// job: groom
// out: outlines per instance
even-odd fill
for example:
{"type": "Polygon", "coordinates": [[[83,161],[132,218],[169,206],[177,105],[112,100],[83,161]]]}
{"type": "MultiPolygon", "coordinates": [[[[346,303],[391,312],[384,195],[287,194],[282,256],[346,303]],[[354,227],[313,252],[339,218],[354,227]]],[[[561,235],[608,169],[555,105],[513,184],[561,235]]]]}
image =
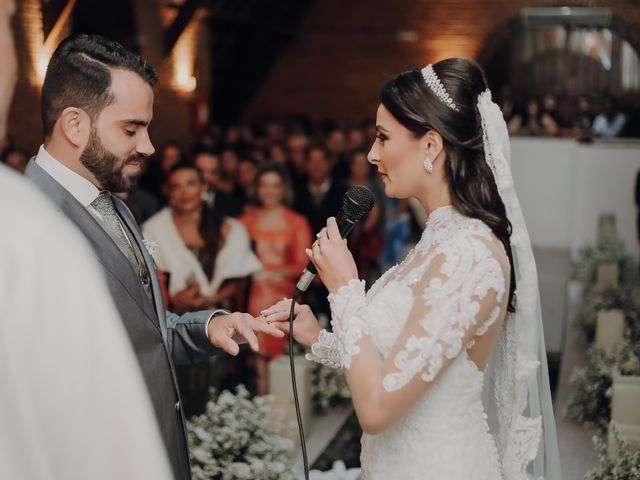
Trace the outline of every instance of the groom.
{"type": "MultiPolygon", "coordinates": [[[[93,246],[141,367],[176,479],[190,480],[188,447],[174,364],[190,364],[214,354],[221,348],[234,356],[239,350],[239,343],[248,342],[254,350],[259,349],[255,331],[282,337],[278,330],[248,315],[220,310],[189,313],[180,316],[164,311],[161,290],[155,266],[133,217],[123,202],[111,194],[130,190],[140,173],[145,159],[155,151],[147,132],[151,121],[154,97],[152,87],[157,81],[156,72],[145,60],[116,43],[97,36],[80,35],[63,40],[51,58],[42,90],[42,112],[45,140],[36,157],[30,161],[26,174],[50,199],[59,211],[75,223],[93,246]]],[[[91,289],[92,285],[77,285],[77,295],[82,297],[84,289],[91,289]]]]}

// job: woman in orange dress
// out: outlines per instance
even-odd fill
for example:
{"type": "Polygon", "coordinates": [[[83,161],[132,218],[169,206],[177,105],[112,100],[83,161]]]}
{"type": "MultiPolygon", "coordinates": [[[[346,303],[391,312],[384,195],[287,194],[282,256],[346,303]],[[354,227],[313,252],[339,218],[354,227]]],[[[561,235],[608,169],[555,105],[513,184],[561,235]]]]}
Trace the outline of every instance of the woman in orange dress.
{"type": "MultiPolygon", "coordinates": [[[[277,164],[266,164],[257,171],[250,195],[256,206],[239,218],[255,245],[255,253],[263,266],[263,270],[253,275],[248,310],[251,315],[258,316],[262,310],[272,305],[283,298],[291,296],[297,281],[308,261],[305,250],[311,243],[312,235],[310,226],[305,218],[287,207],[293,200],[292,190],[286,170],[277,164]]],[[[287,339],[263,336],[260,339],[260,351],[256,359],[257,391],[258,395],[269,393],[267,365],[270,360],[283,354],[287,339]]]]}

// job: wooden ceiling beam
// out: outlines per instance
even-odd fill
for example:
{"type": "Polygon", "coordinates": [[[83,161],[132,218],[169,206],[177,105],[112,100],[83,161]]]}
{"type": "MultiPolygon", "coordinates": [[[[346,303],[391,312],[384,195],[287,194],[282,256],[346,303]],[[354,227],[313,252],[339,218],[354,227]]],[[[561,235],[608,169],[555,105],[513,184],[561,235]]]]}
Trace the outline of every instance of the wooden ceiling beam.
{"type": "Polygon", "coordinates": [[[168,57],[183,32],[193,17],[195,13],[202,4],[202,0],[186,0],[179,8],[178,14],[172,23],[165,29],[163,34],[164,46],[163,53],[164,57],[168,57]]]}
{"type": "Polygon", "coordinates": [[[51,46],[52,43],[55,42],[65,24],[68,20],[76,3],[76,0],[50,0],[47,2],[43,2],[42,10],[44,41],[44,46],[51,46]]]}

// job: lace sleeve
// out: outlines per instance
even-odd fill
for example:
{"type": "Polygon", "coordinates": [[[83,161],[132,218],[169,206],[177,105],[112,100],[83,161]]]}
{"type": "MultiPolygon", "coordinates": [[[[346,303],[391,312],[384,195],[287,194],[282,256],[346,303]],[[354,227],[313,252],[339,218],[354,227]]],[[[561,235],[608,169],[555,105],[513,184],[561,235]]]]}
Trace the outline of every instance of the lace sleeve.
{"type": "Polygon", "coordinates": [[[406,275],[415,300],[404,329],[394,345],[385,364],[382,381],[385,392],[398,391],[417,378],[428,383],[433,382],[441,372],[459,355],[463,348],[469,348],[475,337],[484,334],[499,317],[504,308],[503,299],[506,290],[504,264],[506,255],[492,239],[475,236],[460,236],[438,246],[425,254],[424,258],[406,275]]]}
{"type": "Polygon", "coordinates": [[[341,287],[334,293],[329,295],[332,318],[331,323],[336,341],[336,354],[341,367],[349,369],[352,357],[360,353],[359,340],[368,333],[366,322],[366,301],[364,281],[360,280],[351,280],[348,284],[341,287]]]}
{"type": "Polygon", "coordinates": [[[338,347],[338,342],[335,341],[335,336],[334,334],[323,329],[319,333],[318,341],[311,346],[311,351],[304,356],[308,360],[312,361],[334,368],[341,368],[342,366],[340,360],[341,356],[338,347]]]}
{"type": "Polygon", "coordinates": [[[356,280],[351,280],[347,285],[340,287],[338,291],[329,295],[332,317],[331,324],[334,332],[321,330],[318,341],[311,346],[311,352],[306,355],[307,359],[335,368],[349,368],[351,363],[351,357],[360,352],[358,342],[367,332],[365,319],[366,313],[366,300],[364,286],[364,281],[356,280]]]}

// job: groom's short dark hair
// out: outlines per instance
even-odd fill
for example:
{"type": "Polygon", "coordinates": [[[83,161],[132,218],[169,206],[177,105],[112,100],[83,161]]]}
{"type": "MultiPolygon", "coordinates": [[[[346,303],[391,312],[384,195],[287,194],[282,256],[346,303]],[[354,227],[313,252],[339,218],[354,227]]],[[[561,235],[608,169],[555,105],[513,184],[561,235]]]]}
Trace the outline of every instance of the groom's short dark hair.
{"type": "Polygon", "coordinates": [[[116,68],[128,70],[137,74],[152,87],[157,81],[157,75],[153,67],[139,55],[128,50],[118,43],[97,35],[80,34],[69,37],[62,41],[53,54],[49,63],[42,90],[42,118],[45,137],[52,135],[56,121],[65,108],[72,107],[80,108],[87,112],[93,120],[113,100],[110,89],[111,85],[111,69],[116,68]]]}

